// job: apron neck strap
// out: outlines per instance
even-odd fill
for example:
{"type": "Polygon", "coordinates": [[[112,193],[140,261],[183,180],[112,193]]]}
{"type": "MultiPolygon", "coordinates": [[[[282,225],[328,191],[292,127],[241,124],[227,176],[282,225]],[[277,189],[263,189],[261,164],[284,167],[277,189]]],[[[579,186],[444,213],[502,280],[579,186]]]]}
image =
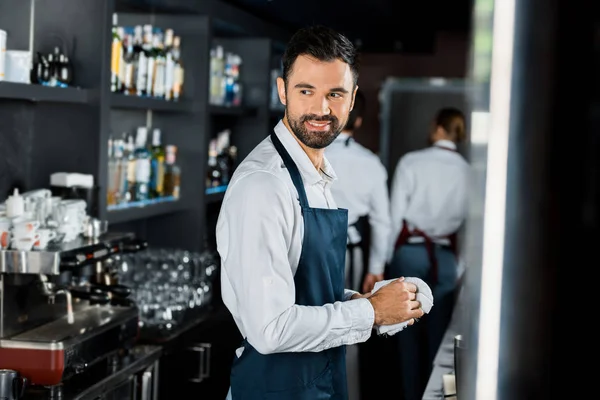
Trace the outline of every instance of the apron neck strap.
{"type": "Polygon", "coordinates": [[[275,133],[271,133],[271,139],[277,151],[282,158],[285,165],[290,175],[294,185],[298,193],[299,197],[300,204],[302,208],[308,208],[309,206],[302,178],[297,166],[294,162],[289,154],[275,133]]]}

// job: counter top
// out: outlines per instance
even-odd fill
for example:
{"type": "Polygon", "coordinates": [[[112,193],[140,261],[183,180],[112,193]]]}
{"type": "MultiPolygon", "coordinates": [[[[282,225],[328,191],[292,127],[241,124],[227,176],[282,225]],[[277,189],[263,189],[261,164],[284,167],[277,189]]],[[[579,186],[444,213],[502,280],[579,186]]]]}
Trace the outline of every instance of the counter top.
{"type": "Polygon", "coordinates": [[[441,399],[448,400],[455,400],[456,396],[450,396],[455,393],[453,382],[454,370],[454,337],[461,333],[459,328],[460,316],[463,315],[464,303],[464,290],[461,290],[459,297],[454,309],[452,317],[434,361],[434,366],[424,393],[422,400],[437,400],[441,399]]]}
{"type": "Polygon", "coordinates": [[[162,351],[160,346],[143,346],[136,346],[126,354],[118,356],[114,355],[106,358],[94,365],[86,372],[76,376],[61,384],[54,386],[32,386],[27,389],[23,398],[25,400],[49,400],[53,399],[70,400],[78,400],[98,398],[126,381],[134,374],[142,370],[155,362],[160,358],[162,351]]]}

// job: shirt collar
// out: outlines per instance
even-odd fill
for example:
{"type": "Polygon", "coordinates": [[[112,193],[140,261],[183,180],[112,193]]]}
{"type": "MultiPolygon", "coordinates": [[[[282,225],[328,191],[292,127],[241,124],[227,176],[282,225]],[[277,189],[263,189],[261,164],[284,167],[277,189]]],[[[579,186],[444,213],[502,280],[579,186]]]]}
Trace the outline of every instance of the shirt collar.
{"type": "Polygon", "coordinates": [[[457,147],[455,143],[449,140],[439,140],[434,143],[434,146],[439,147],[443,147],[455,150],[457,149],[457,147]]]}
{"type": "Polygon", "coordinates": [[[332,182],[338,178],[328,160],[324,156],[323,165],[321,170],[322,174],[317,171],[310,159],[291,132],[287,128],[281,119],[274,129],[275,133],[282,144],[287,151],[299,170],[303,180],[306,184],[313,185],[324,179],[327,181],[332,182]]]}

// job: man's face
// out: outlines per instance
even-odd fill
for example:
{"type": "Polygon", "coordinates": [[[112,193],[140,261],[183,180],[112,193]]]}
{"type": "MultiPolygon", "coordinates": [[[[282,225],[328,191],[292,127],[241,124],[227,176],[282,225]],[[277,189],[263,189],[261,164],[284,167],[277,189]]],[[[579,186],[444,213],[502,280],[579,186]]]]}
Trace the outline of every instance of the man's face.
{"type": "Polygon", "coordinates": [[[329,62],[323,62],[308,56],[302,55],[295,60],[286,86],[282,78],[277,81],[280,100],[286,107],[286,116],[289,127],[301,143],[308,147],[315,149],[323,149],[333,142],[345,125],[352,107],[356,90],[354,86],[353,76],[349,65],[340,60],[329,62]]]}

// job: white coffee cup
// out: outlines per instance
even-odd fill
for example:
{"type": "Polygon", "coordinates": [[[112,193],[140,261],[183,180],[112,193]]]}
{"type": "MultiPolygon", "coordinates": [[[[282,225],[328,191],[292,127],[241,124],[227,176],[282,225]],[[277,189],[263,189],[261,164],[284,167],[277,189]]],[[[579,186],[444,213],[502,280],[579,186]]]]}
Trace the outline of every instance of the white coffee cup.
{"type": "Polygon", "coordinates": [[[24,251],[30,251],[39,240],[39,234],[37,234],[33,237],[31,237],[13,238],[11,242],[11,247],[14,249],[24,251]]]}
{"type": "Polygon", "coordinates": [[[39,238],[38,242],[33,245],[37,249],[44,249],[48,246],[49,242],[55,238],[56,238],[57,234],[57,232],[51,229],[43,228],[45,229],[40,229],[36,232],[39,234],[39,238]]]}
{"type": "Polygon", "coordinates": [[[7,249],[10,243],[12,221],[8,218],[4,217],[0,217],[0,248],[3,249],[7,249]]]}
{"type": "Polygon", "coordinates": [[[16,234],[25,234],[35,232],[39,228],[40,224],[39,220],[31,219],[14,219],[13,222],[13,232],[16,234]]]}

